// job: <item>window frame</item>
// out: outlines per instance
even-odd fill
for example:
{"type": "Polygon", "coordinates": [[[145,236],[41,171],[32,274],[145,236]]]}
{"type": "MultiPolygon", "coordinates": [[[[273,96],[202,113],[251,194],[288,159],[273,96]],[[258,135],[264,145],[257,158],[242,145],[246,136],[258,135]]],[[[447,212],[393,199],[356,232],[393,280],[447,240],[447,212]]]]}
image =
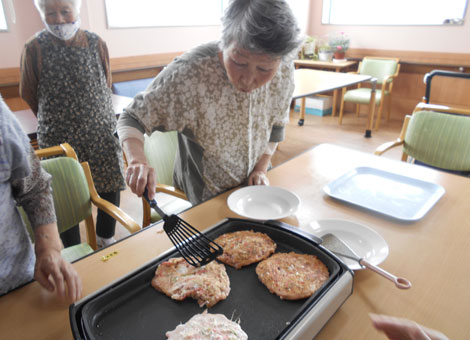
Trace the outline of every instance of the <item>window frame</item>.
{"type": "Polygon", "coordinates": [[[7,17],[5,1],[4,0],[0,0],[0,24],[2,21],[2,11],[3,13],[3,19],[5,23],[5,28],[4,28],[0,26],[0,33],[7,32],[9,32],[9,27],[7,17]]]}
{"type": "MultiPolygon", "coordinates": [[[[331,22],[331,12],[332,2],[337,1],[346,1],[344,0],[323,0],[322,3],[322,20],[321,18],[322,25],[332,25],[355,26],[394,26],[398,27],[403,26],[416,26],[414,27],[423,26],[463,26],[468,9],[470,0],[459,0],[461,1],[465,1],[461,15],[461,17],[451,18],[448,20],[454,19],[458,19],[454,21],[438,23],[439,22],[427,23],[416,23],[412,22],[398,23],[365,23],[359,22],[355,23],[347,22],[331,22]]],[[[421,6],[420,12],[416,14],[422,16],[425,10],[421,6]]],[[[374,18],[378,15],[371,14],[370,17],[374,18]]],[[[351,3],[355,0],[346,0],[351,3]]],[[[387,1],[388,4],[392,2],[387,1]]],[[[429,2],[425,0],[421,1],[429,2]]],[[[355,17],[352,14],[351,17],[355,17]]],[[[356,0],[361,1],[363,0],[356,0]]]]}

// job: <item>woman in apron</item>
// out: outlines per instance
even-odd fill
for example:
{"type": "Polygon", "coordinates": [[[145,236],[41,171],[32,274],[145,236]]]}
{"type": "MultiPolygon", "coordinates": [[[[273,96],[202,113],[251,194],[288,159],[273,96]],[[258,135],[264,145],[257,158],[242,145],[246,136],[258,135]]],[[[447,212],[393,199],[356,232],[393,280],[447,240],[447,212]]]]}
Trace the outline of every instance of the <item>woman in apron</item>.
{"type": "MultiPolygon", "coordinates": [[[[47,29],[38,33],[26,43],[22,56],[21,69],[20,94],[38,117],[38,142],[41,149],[67,142],[74,148],[80,161],[89,163],[96,188],[101,197],[118,206],[120,202],[120,192],[124,187],[122,152],[118,140],[113,135],[116,125],[116,119],[111,97],[111,78],[108,52],[105,42],[96,34],[79,29],[80,25],[79,9],[81,4],[81,0],[35,0],[35,4],[47,29]]],[[[96,229],[98,246],[102,247],[114,242],[115,220],[102,211],[98,210],[96,229]]],[[[64,245],[68,246],[80,243],[78,226],[61,235],[64,245]]]]}

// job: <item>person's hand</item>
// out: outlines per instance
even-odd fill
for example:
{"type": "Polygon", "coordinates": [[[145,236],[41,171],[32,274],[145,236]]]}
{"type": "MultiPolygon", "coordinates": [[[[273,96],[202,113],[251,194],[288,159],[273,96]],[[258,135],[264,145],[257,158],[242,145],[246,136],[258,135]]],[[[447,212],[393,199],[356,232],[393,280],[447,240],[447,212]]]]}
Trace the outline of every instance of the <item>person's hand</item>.
{"type": "Polygon", "coordinates": [[[133,193],[135,193],[138,197],[142,196],[147,187],[148,195],[149,199],[153,199],[155,195],[156,179],[156,174],[154,169],[146,164],[138,161],[134,161],[128,165],[126,176],[126,182],[129,187],[133,193]]]}
{"type": "Polygon", "coordinates": [[[369,314],[374,327],[385,334],[390,340],[449,340],[445,335],[435,330],[427,328],[409,319],[398,318],[385,315],[369,314]]]}
{"type": "Polygon", "coordinates": [[[139,197],[141,197],[147,187],[148,199],[153,199],[155,196],[156,180],[156,174],[154,169],[148,165],[144,150],[144,145],[142,141],[135,138],[128,138],[122,144],[128,163],[126,175],[126,182],[133,193],[134,193],[139,197]]]}
{"type": "Polygon", "coordinates": [[[269,185],[269,180],[267,177],[267,176],[266,172],[258,170],[254,170],[250,175],[248,179],[248,184],[249,186],[254,185],[269,185]]]}
{"type": "Polygon", "coordinates": [[[70,263],[64,260],[61,256],[60,250],[49,247],[36,253],[36,259],[34,277],[44,288],[51,292],[56,291],[57,295],[62,299],[67,296],[69,300],[76,301],[81,297],[82,285],[81,280],[77,273],[70,263]]]}

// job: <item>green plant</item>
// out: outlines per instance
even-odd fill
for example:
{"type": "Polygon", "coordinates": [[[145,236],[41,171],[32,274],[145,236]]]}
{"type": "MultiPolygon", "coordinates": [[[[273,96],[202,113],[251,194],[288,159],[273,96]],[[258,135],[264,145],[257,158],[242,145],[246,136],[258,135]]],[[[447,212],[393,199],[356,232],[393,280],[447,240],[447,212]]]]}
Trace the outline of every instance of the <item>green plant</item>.
{"type": "Polygon", "coordinates": [[[318,43],[318,52],[332,52],[334,51],[330,45],[329,45],[328,41],[324,40],[320,40],[318,43]]]}
{"type": "Polygon", "coordinates": [[[328,43],[332,50],[336,52],[346,52],[349,48],[350,39],[344,32],[340,32],[340,34],[338,34],[330,35],[328,39],[328,43]]]}

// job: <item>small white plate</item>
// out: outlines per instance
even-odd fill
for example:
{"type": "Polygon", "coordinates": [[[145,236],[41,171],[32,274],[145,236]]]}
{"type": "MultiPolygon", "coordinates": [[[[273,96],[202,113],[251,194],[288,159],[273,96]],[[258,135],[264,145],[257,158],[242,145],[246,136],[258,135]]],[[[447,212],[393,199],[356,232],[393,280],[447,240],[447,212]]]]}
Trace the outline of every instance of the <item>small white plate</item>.
{"type": "MultiPolygon", "coordinates": [[[[321,238],[325,234],[329,233],[333,234],[349,245],[359,256],[367,260],[373,264],[377,265],[383,262],[387,257],[389,253],[389,248],[387,243],[380,234],[379,234],[374,230],[366,226],[344,220],[329,219],[327,220],[321,220],[313,222],[309,225],[308,231],[313,234],[321,238]]],[[[351,270],[359,270],[363,269],[356,261],[339,256],[351,270]]]]}
{"type": "Polygon", "coordinates": [[[258,220],[280,219],[295,214],[300,205],[300,198],[295,194],[285,189],[279,187],[259,185],[257,186],[248,186],[237,190],[230,194],[227,200],[228,207],[234,212],[241,216],[258,220]]]}

